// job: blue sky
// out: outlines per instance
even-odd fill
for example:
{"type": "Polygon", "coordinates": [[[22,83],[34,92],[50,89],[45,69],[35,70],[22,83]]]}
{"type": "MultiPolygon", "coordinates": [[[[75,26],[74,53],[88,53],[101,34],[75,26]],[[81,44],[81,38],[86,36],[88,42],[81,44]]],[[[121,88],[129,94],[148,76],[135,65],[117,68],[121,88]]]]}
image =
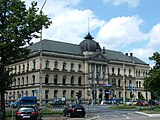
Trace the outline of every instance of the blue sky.
{"type": "MultiPolygon", "coordinates": [[[[47,0],[47,1],[42,11],[49,16],[52,21],[52,25],[47,30],[43,29],[43,39],[48,39],[65,42],[71,43],[78,44],[83,40],[88,31],[88,18],[89,20],[89,31],[94,38],[94,40],[98,42],[101,46],[112,50],[121,51],[125,54],[126,53],[133,53],[133,55],[139,58],[152,66],[153,62],[149,61],[148,57],[152,56],[154,52],[159,52],[160,40],[160,17],[159,13],[160,9],[160,0],[47,0]]],[[[34,0],[38,2],[38,6],[40,9],[45,0],[34,0]]],[[[32,0],[25,0],[27,7],[32,0]]],[[[39,39],[32,40],[35,42],[39,41],[39,39]]]]}

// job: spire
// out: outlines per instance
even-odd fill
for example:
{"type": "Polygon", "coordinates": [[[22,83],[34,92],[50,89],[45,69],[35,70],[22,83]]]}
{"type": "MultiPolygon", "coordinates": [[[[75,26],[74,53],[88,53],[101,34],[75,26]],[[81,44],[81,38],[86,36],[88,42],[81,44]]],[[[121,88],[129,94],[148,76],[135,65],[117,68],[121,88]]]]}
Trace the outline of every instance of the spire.
{"type": "Polygon", "coordinates": [[[90,40],[94,39],[88,31],[88,35],[87,33],[86,37],[83,38],[86,39],[90,40]]]}

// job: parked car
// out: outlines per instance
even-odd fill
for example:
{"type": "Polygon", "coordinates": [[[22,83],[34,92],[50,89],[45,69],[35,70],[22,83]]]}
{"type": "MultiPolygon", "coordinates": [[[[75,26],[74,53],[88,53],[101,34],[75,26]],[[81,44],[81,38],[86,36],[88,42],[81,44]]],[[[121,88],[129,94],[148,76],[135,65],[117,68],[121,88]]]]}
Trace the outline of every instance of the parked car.
{"type": "Polygon", "coordinates": [[[154,106],[159,105],[159,102],[156,100],[149,100],[149,104],[154,106]]]}
{"type": "Polygon", "coordinates": [[[64,116],[75,117],[75,116],[80,117],[85,117],[86,113],[85,108],[84,109],[83,105],[79,104],[70,104],[66,106],[65,107],[63,111],[63,114],[64,116]]]}
{"type": "Polygon", "coordinates": [[[138,100],[136,104],[134,105],[139,106],[149,106],[149,103],[147,101],[143,100],[138,100]]]}
{"type": "Polygon", "coordinates": [[[33,120],[41,120],[42,115],[40,109],[36,108],[38,107],[32,106],[22,106],[17,110],[16,115],[16,120],[22,120],[26,119],[33,120]]]}

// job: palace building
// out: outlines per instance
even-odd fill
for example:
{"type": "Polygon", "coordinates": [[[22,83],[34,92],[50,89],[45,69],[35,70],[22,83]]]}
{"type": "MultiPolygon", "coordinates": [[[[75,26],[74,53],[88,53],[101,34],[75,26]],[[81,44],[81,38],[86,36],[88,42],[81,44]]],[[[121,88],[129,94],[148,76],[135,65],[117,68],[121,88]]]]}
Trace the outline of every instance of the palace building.
{"type": "Polygon", "coordinates": [[[144,79],[149,71],[149,65],[133,55],[133,53],[123,53],[119,51],[109,50],[101,47],[98,42],[96,42],[89,32],[85,38],[80,44],[73,44],[69,43],[50,40],[45,39],[29,46],[28,47],[31,51],[27,58],[7,66],[13,69],[12,71],[13,77],[13,82],[11,86],[11,89],[7,91],[5,95],[5,99],[11,101],[15,100],[21,96],[37,96],[40,101],[45,102],[56,98],[60,98],[64,97],[68,100],[77,100],[76,94],[80,92],[82,93],[81,99],[86,100],[96,100],[94,99],[103,100],[107,100],[111,98],[123,98],[124,96],[129,99],[133,98],[136,99],[140,99],[143,95],[143,98],[147,100],[151,98],[150,92],[144,90],[144,79]]]}

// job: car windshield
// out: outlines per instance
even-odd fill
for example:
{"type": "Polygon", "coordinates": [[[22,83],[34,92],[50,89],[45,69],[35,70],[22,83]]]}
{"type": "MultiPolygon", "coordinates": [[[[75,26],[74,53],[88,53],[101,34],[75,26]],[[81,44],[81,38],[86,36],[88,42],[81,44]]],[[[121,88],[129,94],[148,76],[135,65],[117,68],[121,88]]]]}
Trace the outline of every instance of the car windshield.
{"type": "Polygon", "coordinates": [[[27,112],[31,112],[35,111],[35,109],[31,107],[29,108],[30,107],[25,108],[27,107],[23,107],[18,110],[20,112],[25,112],[23,111],[27,112]]]}
{"type": "Polygon", "coordinates": [[[83,108],[83,106],[78,104],[77,105],[76,104],[74,108],[83,108]]]}

